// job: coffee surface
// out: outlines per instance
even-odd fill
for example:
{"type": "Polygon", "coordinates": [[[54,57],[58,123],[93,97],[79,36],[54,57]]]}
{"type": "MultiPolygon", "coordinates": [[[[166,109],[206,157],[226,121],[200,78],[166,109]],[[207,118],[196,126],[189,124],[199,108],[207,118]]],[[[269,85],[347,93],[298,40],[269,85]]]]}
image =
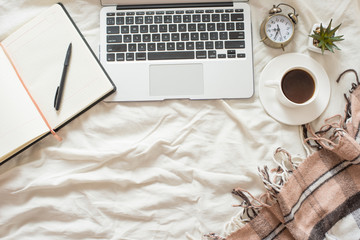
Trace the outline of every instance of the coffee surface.
{"type": "Polygon", "coordinates": [[[289,100],[295,103],[299,104],[304,103],[310,99],[313,95],[315,90],[315,84],[314,80],[311,75],[307,72],[303,70],[299,69],[294,69],[285,74],[283,78],[282,77],[281,87],[284,94],[289,100]]]}

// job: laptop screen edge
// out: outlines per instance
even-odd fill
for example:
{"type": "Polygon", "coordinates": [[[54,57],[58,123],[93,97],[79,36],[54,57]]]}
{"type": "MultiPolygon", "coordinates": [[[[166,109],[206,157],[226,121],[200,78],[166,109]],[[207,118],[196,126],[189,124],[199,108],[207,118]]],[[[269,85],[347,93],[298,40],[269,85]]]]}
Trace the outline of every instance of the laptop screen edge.
{"type": "MultiPolygon", "coordinates": [[[[180,3],[200,3],[219,2],[229,2],[229,0],[100,0],[102,6],[106,6],[123,5],[140,5],[147,4],[145,5],[154,4],[162,4],[167,3],[165,4],[180,3]]],[[[250,0],[231,0],[234,2],[247,2],[250,0]]]]}

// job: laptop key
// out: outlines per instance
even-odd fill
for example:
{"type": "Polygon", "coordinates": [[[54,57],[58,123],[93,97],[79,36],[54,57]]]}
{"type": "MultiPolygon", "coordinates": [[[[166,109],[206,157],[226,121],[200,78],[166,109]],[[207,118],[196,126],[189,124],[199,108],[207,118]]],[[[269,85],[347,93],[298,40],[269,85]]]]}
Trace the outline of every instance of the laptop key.
{"type": "Polygon", "coordinates": [[[200,39],[203,40],[208,40],[209,39],[209,35],[208,32],[204,32],[200,33],[200,39]]]}
{"type": "Polygon", "coordinates": [[[166,47],[165,43],[157,43],[157,49],[158,51],[162,51],[167,50],[165,49],[166,47]]]}
{"type": "Polygon", "coordinates": [[[155,16],[154,18],[154,22],[157,23],[162,23],[163,21],[163,20],[162,16],[155,16]]]}
{"type": "Polygon", "coordinates": [[[196,31],[196,24],[188,24],[188,31],[193,31],[191,32],[196,31]]]}
{"type": "Polygon", "coordinates": [[[148,33],[148,25],[141,25],[140,28],[140,33],[148,33]]]}
{"type": "Polygon", "coordinates": [[[134,24],[134,17],[126,17],[126,24],[134,24]]]}
{"type": "Polygon", "coordinates": [[[244,19],[244,15],[241,13],[237,13],[235,14],[231,14],[231,21],[243,21],[244,19]]]}
{"type": "Polygon", "coordinates": [[[146,60],[146,53],[136,53],[136,60],[146,60]]]}
{"type": "Polygon", "coordinates": [[[145,43],[142,43],[138,44],[138,51],[146,51],[146,44],[145,43]]]}
{"type": "Polygon", "coordinates": [[[225,41],[225,49],[234,49],[245,48],[245,41],[225,41]]]}
{"type": "Polygon", "coordinates": [[[174,41],[179,41],[180,39],[180,34],[178,33],[172,33],[171,36],[171,40],[174,41]]]}
{"type": "Polygon", "coordinates": [[[125,42],[129,42],[127,43],[132,42],[132,35],[124,35],[123,40],[125,42]]]}
{"type": "Polygon", "coordinates": [[[196,42],[196,48],[197,50],[204,49],[204,42],[196,42]]]}
{"type": "Polygon", "coordinates": [[[186,50],[194,50],[195,46],[195,43],[193,42],[186,42],[186,50]]]}
{"type": "Polygon", "coordinates": [[[221,14],[221,21],[229,21],[230,19],[230,15],[228,14],[221,14]]]}
{"type": "Polygon", "coordinates": [[[181,33],[181,41],[189,41],[190,37],[189,33],[181,33]]]}
{"type": "Polygon", "coordinates": [[[201,22],[201,15],[192,15],[193,18],[193,22],[201,22]]]}
{"type": "Polygon", "coordinates": [[[150,42],[151,40],[151,35],[149,34],[143,34],[143,42],[150,42]]]}
{"type": "Polygon", "coordinates": [[[107,29],[107,34],[119,34],[119,27],[117,26],[108,26],[107,29]]]}
{"type": "Polygon", "coordinates": [[[107,25],[115,25],[115,18],[113,17],[108,17],[107,20],[107,25]]]}
{"type": "Polygon", "coordinates": [[[149,52],[148,55],[148,59],[151,60],[167,60],[186,59],[194,59],[195,57],[194,51],[176,51],[172,52],[149,52]]]}
{"type": "Polygon", "coordinates": [[[205,22],[210,22],[211,17],[210,14],[203,14],[202,17],[202,21],[205,22]]]}
{"type": "Polygon", "coordinates": [[[125,22],[125,18],[123,17],[116,17],[116,24],[119,25],[123,25],[125,22]]]}
{"type": "Polygon", "coordinates": [[[137,48],[136,45],[137,44],[129,44],[128,47],[128,51],[131,52],[135,52],[137,48]]]}
{"type": "Polygon", "coordinates": [[[196,58],[199,59],[205,59],[207,56],[207,52],[205,51],[196,51],[196,58]]]}
{"type": "Polygon", "coordinates": [[[156,49],[156,44],[154,43],[148,43],[147,46],[148,51],[155,51],[156,49]]]}
{"type": "Polygon", "coordinates": [[[244,30],[244,22],[237,22],[236,25],[236,30],[244,30]]]}
{"type": "Polygon", "coordinates": [[[218,40],[218,32],[211,32],[210,35],[210,40],[218,40]]]}
{"type": "Polygon", "coordinates": [[[226,28],[228,31],[235,30],[235,24],[231,22],[230,23],[226,23],[226,28]]]}
{"type": "Polygon", "coordinates": [[[129,61],[133,61],[134,59],[134,53],[126,53],[126,60],[129,61]]]}
{"type": "Polygon", "coordinates": [[[191,22],[191,15],[183,15],[183,22],[186,23],[191,22]]]}
{"type": "Polygon", "coordinates": [[[110,35],[108,36],[107,37],[107,43],[121,43],[122,41],[122,36],[120,35],[110,35]]]}
{"type": "Polygon", "coordinates": [[[193,33],[191,33],[191,39],[192,41],[196,41],[199,40],[199,33],[197,32],[193,33]]]}
{"type": "Polygon", "coordinates": [[[137,25],[132,25],[131,28],[131,33],[138,33],[139,31],[139,26],[137,25]]]}
{"type": "Polygon", "coordinates": [[[169,32],[177,32],[177,25],[175,24],[170,24],[169,27],[169,32]]]}
{"type": "Polygon", "coordinates": [[[183,42],[177,42],[176,45],[176,50],[185,50],[185,43],[183,42]]]}
{"type": "Polygon", "coordinates": [[[175,43],[174,42],[170,42],[168,43],[167,44],[167,49],[168,51],[175,50],[175,43]]]}
{"type": "Polygon", "coordinates": [[[107,52],[126,52],[127,50],[127,45],[125,44],[110,44],[108,45],[107,46],[107,52]]]}
{"type": "Polygon", "coordinates": [[[141,34],[136,34],[134,35],[133,36],[133,42],[141,42],[141,34]]]}
{"type": "Polygon", "coordinates": [[[207,24],[202,23],[198,24],[198,31],[206,31],[206,25],[207,24]]]}
{"type": "Polygon", "coordinates": [[[216,26],[215,23],[208,23],[207,26],[207,31],[215,31],[216,30],[216,26]]]}
{"type": "Polygon", "coordinates": [[[220,32],[220,40],[227,40],[228,38],[228,33],[226,32],[220,32]]]}
{"type": "Polygon", "coordinates": [[[186,24],[179,24],[178,27],[179,32],[186,32],[187,31],[187,27],[186,24]]]}
{"type": "Polygon", "coordinates": [[[163,33],[162,36],[161,40],[162,38],[162,41],[170,41],[170,34],[168,33],[163,33]]]}
{"type": "Polygon", "coordinates": [[[168,29],[167,25],[160,25],[159,28],[159,32],[167,32],[168,30],[168,29]]]}
{"type": "Polygon", "coordinates": [[[215,41],[215,49],[223,49],[223,47],[224,49],[223,44],[224,46],[223,41],[215,41]]]}
{"type": "Polygon", "coordinates": [[[143,24],[143,16],[139,16],[135,17],[135,23],[138,24],[143,24]]]}
{"type": "Polygon", "coordinates": [[[158,32],[158,25],[150,25],[150,32],[153,33],[158,32]]]}
{"type": "Polygon", "coordinates": [[[210,50],[212,51],[208,51],[208,58],[216,58],[217,56],[217,54],[215,50],[210,50]]]}
{"type": "Polygon", "coordinates": [[[121,26],[121,33],[125,34],[123,33],[129,33],[129,26],[121,26]]]}
{"type": "Polygon", "coordinates": [[[218,31],[222,31],[225,30],[225,23],[217,23],[217,29],[218,31]]]}
{"type": "Polygon", "coordinates": [[[161,38],[161,35],[159,34],[152,34],[152,41],[155,42],[160,42],[161,38]]]}
{"type": "Polygon", "coordinates": [[[107,61],[115,61],[115,54],[107,54],[107,61]]]}
{"type": "Polygon", "coordinates": [[[153,24],[153,16],[146,16],[145,19],[145,23],[148,24],[153,24]]]}
{"type": "Polygon", "coordinates": [[[164,16],[164,23],[172,23],[172,16],[171,15],[168,15],[164,16]]]}
{"type": "Polygon", "coordinates": [[[116,60],[119,61],[124,61],[125,59],[125,54],[123,53],[117,53],[116,56],[116,60]]]}
{"type": "Polygon", "coordinates": [[[220,14],[212,14],[212,21],[215,22],[219,22],[220,20],[220,14]]]}
{"type": "Polygon", "coordinates": [[[229,39],[244,39],[244,32],[230,32],[229,35],[229,39]]]}
{"type": "Polygon", "coordinates": [[[214,43],[212,41],[208,41],[206,42],[205,43],[205,48],[208,49],[214,49],[214,43]]]}

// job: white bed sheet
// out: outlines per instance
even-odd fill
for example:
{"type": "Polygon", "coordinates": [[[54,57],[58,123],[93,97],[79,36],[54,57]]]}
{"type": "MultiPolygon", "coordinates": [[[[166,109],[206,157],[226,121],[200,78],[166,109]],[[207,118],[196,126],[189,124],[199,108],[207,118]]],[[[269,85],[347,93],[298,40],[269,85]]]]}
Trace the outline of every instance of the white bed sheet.
{"type": "MultiPolygon", "coordinates": [[[[268,48],[260,42],[259,26],[270,8],[280,1],[262,1],[250,0],[253,24],[255,80],[256,91],[253,98],[246,100],[221,100],[201,101],[175,100],[159,102],[124,103],[100,103],[58,132],[64,140],[59,144],[51,135],[0,167],[0,238],[5,239],[201,239],[204,234],[215,232],[224,236],[232,230],[231,220],[242,211],[231,206],[240,202],[231,193],[232,189],[240,186],[259,196],[263,191],[263,186],[257,174],[257,166],[272,164],[272,154],[277,147],[283,147],[292,154],[306,156],[301,140],[299,127],[282,125],[266,114],[259,100],[258,84],[261,71],[272,58],[285,53],[297,52],[309,55],[322,64],[329,76],[332,88],[330,105],[321,117],[313,122],[314,128],[320,127],[325,119],[336,114],[343,114],[345,103],[343,95],[350,86],[351,76],[346,76],[339,85],[334,82],[342,71],[349,68],[360,69],[360,49],[357,38],[360,34],[360,6],[359,0],[283,1],[295,7],[299,14],[299,20],[294,41],[287,46],[285,51],[268,48]],[[341,31],[346,40],[338,45],[342,50],[333,55],[325,56],[307,51],[308,34],[314,22],[328,22],[332,17],[334,24],[342,23],[341,31]]],[[[27,0],[15,1],[0,0],[0,41],[28,20],[58,1],[27,0]]],[[[63,3],[95,52],[98,52],[100,1],[92,0],[63,1],[63,3]]],[[[285,12],[291,11],[284,7],[285,12]]]]}

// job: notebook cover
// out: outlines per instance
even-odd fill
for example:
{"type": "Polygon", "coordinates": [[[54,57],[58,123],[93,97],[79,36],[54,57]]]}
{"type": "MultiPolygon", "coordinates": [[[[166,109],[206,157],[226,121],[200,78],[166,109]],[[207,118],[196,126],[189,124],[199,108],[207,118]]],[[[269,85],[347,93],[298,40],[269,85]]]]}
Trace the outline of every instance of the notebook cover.
{"type": "MultiPolygon", "coordinates": [[[[95,105],[103,100],[110,95],[116,91],[116,87],[110,77],[105,70],[87,42],[85,38],[75,23],[63,4],[62,3],[58,3],[56,4],[60,5],[63,10],[66,14],[76,30],[91,53],[110,82],[113,86],[113,90],[108,93],[83,110],[70,119],[59,126],[59,127],[53,130],[56,131],[56,132],[62,128],[70,122],[91,108],[95,105]]],[[[51,134],[50,130],[48,133],[31,143],[14,154],[7,158],[1,162],[0,161],[0,166],[8,161],[25,150],[32,146],[46,137],[51,134]]]]}

